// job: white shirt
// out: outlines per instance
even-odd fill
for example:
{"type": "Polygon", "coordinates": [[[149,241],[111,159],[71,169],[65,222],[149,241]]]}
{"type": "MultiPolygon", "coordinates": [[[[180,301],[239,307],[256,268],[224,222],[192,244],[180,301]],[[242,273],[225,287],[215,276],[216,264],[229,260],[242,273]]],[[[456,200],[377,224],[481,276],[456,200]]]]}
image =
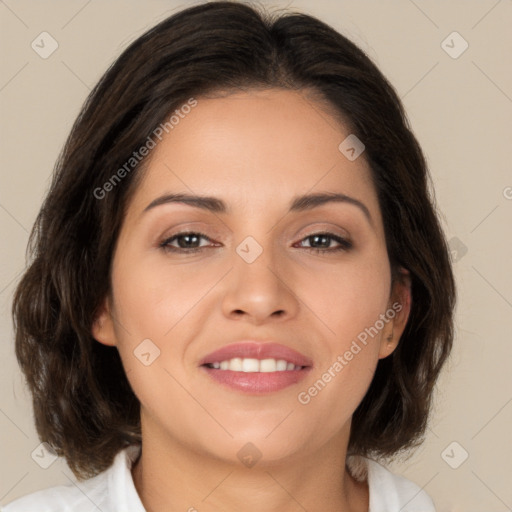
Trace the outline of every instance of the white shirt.
{"type": "MultiPolygon", "coordinates": [[[[140,445],[132,445],[117,454],[111,467],[94,477],[82,482],[57,486],[35,492],[17,499],[0,509],[3,512],[99,512],[146,512],[136,490],[131,473],[131,466],[140,453],[140,445]]],[[[356,464],[365,463],[364,474],[366,471],[369,488],[369,512],[436,512],[433,503],[427,494],[414,483],[403,477],[394,474],[372,459],[359,458],[356,464]]]]}

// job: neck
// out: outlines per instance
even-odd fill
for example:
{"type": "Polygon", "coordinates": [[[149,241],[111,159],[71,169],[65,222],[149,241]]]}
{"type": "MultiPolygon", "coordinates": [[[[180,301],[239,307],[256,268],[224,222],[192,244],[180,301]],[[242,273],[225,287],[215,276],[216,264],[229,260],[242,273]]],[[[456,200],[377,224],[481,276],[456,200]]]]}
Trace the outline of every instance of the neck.
{"type": "Polygon", "coordinates": [[[368,488],[366,482],[361,483],[354,480],[346,470],[345,463],[348,440],[348,431],[332,439],[313,453],[304,452],[289,457],[284,461],[263,463],[263,458],[250,468],[242,465],[236,457],[232,460],[218,459],[206,453],[197,451],[164,434],[142,421],[143,446],[141,455],[132,468],[134,484],[147,512],[162,512],[172,510],[181,510],[191,512],[205,512],[222,510],[227,512],[243,510],[247,512],[266,511],[294,512],[302,510],[321,510],[325,512],[368,512],[368,488]],[[144,435],[150,431],[152,435],[144,435]]]}

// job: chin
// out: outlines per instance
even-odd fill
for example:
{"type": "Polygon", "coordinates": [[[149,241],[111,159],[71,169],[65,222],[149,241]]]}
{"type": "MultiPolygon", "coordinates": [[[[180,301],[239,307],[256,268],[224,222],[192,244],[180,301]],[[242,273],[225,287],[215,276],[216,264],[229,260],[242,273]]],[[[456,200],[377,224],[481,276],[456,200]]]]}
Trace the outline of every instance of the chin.
{"type": "MultiPolygon", "coordinates": [[[[249,468],[256,466],[260,468],[280,465],[295,458],[300,454],[304,455],[306,445],[311,444],[305,439],[297,435],[302,430],[296,427],[287,429],[275,422],[270,426],[250,426],[242,431],[232,432],[233,438],[226,436],[215,441],[215,456],[222,458],[230,463],[242,464],[249,468]],[[292,435],[295,431],[296,436],[292,435]]],[[[213,452],[210,437],[208,450],[213,452]]]]}

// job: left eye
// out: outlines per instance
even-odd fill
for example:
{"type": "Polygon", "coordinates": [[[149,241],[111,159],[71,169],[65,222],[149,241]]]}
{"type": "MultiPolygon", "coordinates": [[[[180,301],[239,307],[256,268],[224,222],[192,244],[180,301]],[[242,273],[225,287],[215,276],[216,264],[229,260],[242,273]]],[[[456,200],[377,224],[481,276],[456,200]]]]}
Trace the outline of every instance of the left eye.
{"type": "Polygon", "coordinates": [[[301,242],[306,240],[310,242],[310,247],[303,247],[307,249],[312,251],[321,253],[338,251],[343,250],[350,250],[353,246],[352,242],[344,238],[339,236],[332,233],[315,233],[304,238],[301,242]],[[332,248],[324,246],[329,246],[332,240],[336,241],[340,246],[332,248]],[[311,244],[316,245],[320,245],[320,247],[312,247],[311,244]]]}
{"type": "MultiPolygon", "coordinates": [[[[183,232],[175,234],[171,237],[166,239],[160,243],[160,247],[166,251],[185,253],[191,253],[200,251],[209,246],[207,245],[199,246],[201,239],[211,242],[213,241],[204,234],[196,232],[183,232]],[[178,246],[172,244],[177,242],[178,246]]],[[[299,242],[301,244],[305,241],[309,241],[310,247],[301,245],[302,248],[319,253],[326,253],[344,250],[349,251],[353,246],[352,242],[344,238],[332,233],[316,233],[306,237],[299,242]],[[330,247],[332,240],[340,244],[336,247],[330,247]]]]}

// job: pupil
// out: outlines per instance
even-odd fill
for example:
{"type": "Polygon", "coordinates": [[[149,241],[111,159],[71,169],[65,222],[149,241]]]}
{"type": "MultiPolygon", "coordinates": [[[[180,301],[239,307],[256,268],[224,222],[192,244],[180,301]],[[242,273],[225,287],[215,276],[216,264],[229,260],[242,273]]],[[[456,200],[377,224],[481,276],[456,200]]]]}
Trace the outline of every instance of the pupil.
{"type": "Polygon", "coordinates": [[[187,241],[183,244],[179,244],[186,247],[188,247],[190,244],[190,239],[195,239],[196,243],[198,238],[197,236],[188,234],[189,235],[183,235],[181,238],[181,240],[185,240],[187,241]]]}
{"type": "Polygon", "coordinates": [[[318,240],[323,240],[324,242],[324,243],[320,245],[324,246],[324,247],[329,245],[328,238],[327,236],[323,235],[314,235],[313,238],[315,244],[318,240]]]}

